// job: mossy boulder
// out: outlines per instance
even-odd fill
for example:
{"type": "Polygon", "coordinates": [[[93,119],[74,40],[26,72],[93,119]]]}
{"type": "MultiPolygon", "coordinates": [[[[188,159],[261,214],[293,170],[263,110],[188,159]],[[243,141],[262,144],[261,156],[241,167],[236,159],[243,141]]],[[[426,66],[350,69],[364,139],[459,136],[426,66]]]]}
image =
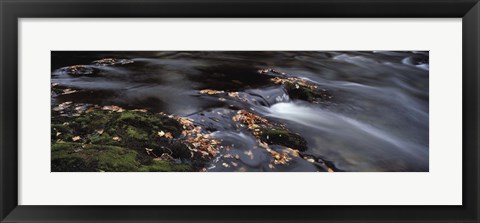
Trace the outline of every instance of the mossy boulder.
{"type": "Polygon", "coordinates": [[[63,114],[52,112],[51,138],[52,136],[52,171],[113,171],[117,172],[126,171],[156,171],[169,170],[173,171],[194,170],[203,168],[206,160],[192,154],[185,141],[180,139],[183,127],[178,121],[163,114],[135,111],[112,112],[97,108],[89,109],[85,112],[75,113],[73,105],[71,110],[64,110],[63,114]],[[172,160],[158,160],[164,154],[170,156],[172,160]],[[179,167],[178,163],[189,163],[179,167]]]}
{"type": "Polygon", "coordinates": [[[161,160],[155,160],[149,165],[143,166],[139,168],[139,172],[185,172],[192,171],[191,167],[187,165],[181,165],[173,164],[172,162],[161,160]]]}
{"type": "Polygon", "coordinates": [[[297,134],[292,133],[287,130],[283,129],[261,129],[261,133],[259,136],[261,140],[269,144],[274,145],[279,145],[292,148],[301,151],[305,151],[307,148],[307,143],[305,139],[299,135],[297,134]]]}
{"type": "Polygon", "coordinates": [[[332,98],[331,94],[328,91],[321,89],[312,88],[307,86],[295,84],[296,83],[286,83],[285,82],[284,87],[289,95],[290,98],[295,99],[302,100],[314,103],[323,102],[321,101],[326,101],[332,98]]]}
{"type": "Polygon", "coordinates": [[[77,117],[74,116],[60,120],[52,120],[52,142],[62,141],[65,142],[73,142],[89,144],[100,144],[105,145],[120,146],[142,151],[146,148],[157,149],[165,148],[162,152],[167,152],[180,146],[174,146],[170,148],[173,143],[167,138],[159,136],[160,131],[171,133],[173,137],[177,137],[181,135],[182,126],[175,120],[164,115],[151,113],[130,111],[118,112],[111,112],[98,109],[83,113],[77,117]]]}
{"type": "Polygon", "coordinates": [[[158,160],[159,161],[154,160],[148,165],[143,165],[138,159],[138,153],[135,151],[127,148],[115,146],[74,143],[56,143],[52,145],[52,153],[51,168],[53,172],[93,172],[97,171],[114,172],[133,172],[156,171],[173,171],[177,172],[182,171],[189,171],[191,170],[190,166],[174,164],[168,161],[158,160]]]}
{"type": "Polygon", "coordinates": [[[114,172],[133,171],[139,168],[140,164],[136,159],[137,153],[134,151],[124,148],[116,146],[101,145],[97,145],[74,143],[56,143],[52,145],[52,158],[51,162],[52,166],[52,171],[56,172],[60,172],[64,171],[68,172],[75,171],[85,172],[94,171],[110,171],[114,172]]]}

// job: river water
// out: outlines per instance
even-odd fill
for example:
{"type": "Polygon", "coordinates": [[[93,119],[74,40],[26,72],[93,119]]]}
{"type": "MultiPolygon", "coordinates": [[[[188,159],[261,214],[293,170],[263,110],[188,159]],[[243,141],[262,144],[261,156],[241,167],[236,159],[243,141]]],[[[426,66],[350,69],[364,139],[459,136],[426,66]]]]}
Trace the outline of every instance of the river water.
{"type": "MultiPolygon", "coordinates": [[[[268,171],[268,154],[257,146],[255,139],[248,131],[242,131],[233,127],[231,116],[239,109],[247,110],[275,122],[284,124],[289,130],[302,136],[307,142],[306,154],[331,162],[338,171],[429,171],[429,52],[369,52],[365,51],[317,52],[312,51],[220,52],[203,51],[193,52],[52,52],[52,82],[77,92],[52,97],[53,104],[69,101],[102,105],[115,105],[127,108],[140,108],[188,117],[213,132],[224,144],[233,145],[228,153],[240,155],[242,161],[236,166],[222,166],[222,153],[208,165],[208,171],[268,171]],[[277,85],[270,81],[271,76],[259,74],[260,69],[273,69],[293,77],[304,79],[327,90],[332,97],[327,103],[315,103],[292,99],[281,85],[277,85]],[[220,100],[220,96],[198,94],[203,88],[229,92],[238,92],[248,100],[240,101],[231,98],[224,98],[220,100]],[[80,64],[95,69],[96,73],[88,75],[70,75],[65,72],[65,67],[80,64]],[[103,58],[129,59],[134,63],[109,66],[96,65],[91,62],[103,58]]],[[[318,171],[316,164],[297,158],[290,165],[275,171],[318,171]]]]}

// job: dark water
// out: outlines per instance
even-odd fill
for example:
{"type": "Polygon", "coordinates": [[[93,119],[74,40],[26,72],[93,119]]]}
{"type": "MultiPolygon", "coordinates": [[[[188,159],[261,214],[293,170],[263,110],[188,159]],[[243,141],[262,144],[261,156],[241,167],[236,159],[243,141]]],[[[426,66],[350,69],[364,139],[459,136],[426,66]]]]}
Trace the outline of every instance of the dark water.
{"type": "MultiPolygon", "coordinates": [[[[339,170],[350,171],[428,171],[429,161],[428,137],[429,127],[429,90],[428,52],[226,52],[52,52],[52,83],[78,91],[72,94],[60,95],[51,98],[54,104],[68,101],[106,105],[116,105],[127,108],[140,108],[188,117],[214,132],[214,136],[222,140],[224,144],[233,145],[228,153],[240,156],[239,166],[223,166],[221,154],[209,164],[208,171],[267,171],[268,153],[256,145],[255,139],[250,133],[233,128],[231,115],[240,109],[251,111],[273,121],[285,124],[288,129],[303,136],[307,142],[307,153],[332,162],[339,170]],[[299,100],[292,100],[281,85],[272,84],[268,75],[261,75],[256,71],[268,68],[274,69],[295,77],[303,78],[328,90],[333,98],[327,103],[314,104],[299,100]],[[244,95],[247,101],[240,101],[229,98],[222,100],[215,96],[198,94],[201,89],[210,89],[234,92],[244,95]],[[62,67],[81,64],[96,70],[95,74],[73,76],[66,73],[62,67]],[[117,58],[133,60],[131,64],[109,66],[93,65],[92,61],[104,58],[117,58]]],[[[291,164],[276,171],[316,171],[316,165],[299,158],[293,160],[291,164]]]]}

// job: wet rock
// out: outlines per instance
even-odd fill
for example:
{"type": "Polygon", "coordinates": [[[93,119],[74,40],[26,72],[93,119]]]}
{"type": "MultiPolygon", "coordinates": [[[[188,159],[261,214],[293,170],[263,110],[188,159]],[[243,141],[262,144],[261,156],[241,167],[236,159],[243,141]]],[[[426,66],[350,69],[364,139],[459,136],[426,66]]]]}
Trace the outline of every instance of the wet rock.
{"type": "Polygon", "coordinates": [[[91,66],[87,65],[72,65],[74,66],[64,67],[66,68],[61,68],[60,71],[72,76],[90,76],[94,75],[98,73],[98,70],[91,66]]]}
{"type": "MultiPolygon", "coordinates": [[[[168,165],[173,165],[174,159],[190,160],[189,170],[202,168],[208,157],[197,151],[191,151],[189,147],[193,147],[182,135],[185,126],[173,118],[163,114],[152,113],[141,110],[132,111],[110,106],[108,110],[98,106],[93,106],[87,109],[74,109],[81,105],[67,103],[61,106],[61,111],[52,110],[52,158],[55,154],[55,168],[59,171],[66,171],[73,170],[64,166],[71,162],[80,171],[96,171],[100,170],[107,171],[139,171],[144,166],[157,165],[153,167],[146,167],[142,170],[165,170],[168,165]],[[90,160],[90,156],[98,150],[105,151],[109,150],[118,151],[127,154],[134,153],[132,160],[128,161],[128,167],[111,168],[95,167],[94,160],[90,160]],[[61,148],[65,151],[68,146],[88,146],[81,150],[69,147],[69,151],[79,154],[72,157],[67,157],[64,151],[59,157],[53,148],[61,148]],[[172,160],[165,160],[161,165],[153,160],[162,156],[163,154],[167,154],[173,158],[172,160]],[[86,157],[80,154],[87,154],[86,157]],[[81,159],[85,159],[82,164],[81,159]]],[[[111,155],[100,158],[99,162],[111,155]]]]}
{"type": "Polygon", "coordinates": [[[134,61],[127,59],[108,58],[102,58],[104,59],[97,60],[92,62],[92,64],[99,65],[108,66],[117,65],[121,65],[130,64],[134,63],[134,61]]]}
{"type": "Polygon", "coordinates": [[[235,63],[233,64],[215,66],[203,67],[197,69],[201,73],[198,75],[189,75],[188,77],[190,80],[202,83],[209,83],[203,87],[209,86],[213,86],[220,87],[216,89],[218,90],[228,91],[232,92],[237,91],[241,91],[247,88],[254,88],[261,87],[269,83],[269,76],[259,76],[256,70],[252,68],[250,64],[235,63]]]}
{"type": "Polygon", "coordinates": [[[325,101],[332,99],[332,95],[327,91],[323,89],[318,89],[314,88],[314,89],[293,83],[285,83],[284,86],[290,97],[290,98],[295,99],[307,101],[313,103],[317,103],[325,101]]]}
{"type": "Polygon", "coordinates": [[[249,89],[244,92],[248,93],[250,95],[254,96],[258,99],[253,104],[264,106],[270,106],[276,103],[281,102],[288,102],[290,99],[287,92],[280,86],[276,86],[272,87],[268,87],[256,89],[249,89]]]}
{"type": "Polygon", "coordinates": [[[231,129],[235,129],[235,123],[231,120],[232,116],[237,112],[229,109],[221,108],[217,108],[212,110],[204,111],[188,116],[193,120],[194,124],[195,123],[202,126],[206,130],[211,132],[218,131],[227,131],[231,129]]]}
{"type": "Polygon", "coordinates": [[[84,145],[77,143],[56,143],[52,145],[52,171],[59,172],[65,171],[70,172],[74,171],[78,172],[103,171],[123,172],[126,171],[134,171],[141,165],[136,159],[136,152],[121,147],[101,145],[84,145]]]}
{"type": "Polygon", "coordinates": [[[97,60],[88,65],[74,65],[58,69],[58,70],[52,73],[53,76],[57,76],[63,74],[65,74],[78,77],[81,76],[95,76],[100,73],[101,69],[99,66],[106,66],[125,65],[134,63],[134,61],[127,59],[105,58],[103,59],[97,60]]]}
{"type": "Polygon", "coordinates": [[[332,97],[331,93],[326,90],[321,88],[316,84],[303,78],[295,77],[284,72],[279,71],[272,69],[263,69],[258,71],[258,73],[274,77],[269,80],[275,84],[283,86],[287,92],[290,98],[295,99],[307,101],[313,103],[318,103],[330,100],[332,97]]]}
{"type": "Polygon", "coordinates": [[[104,145],[98,145],[74,143],[54,143],[52,146],[52,156],[51,167],[53,172],[91,172],[95,171],[116,172],[131,172],[154,171],[189,171],[191,167],[184,165],[179,165],[165,161],[152,161],[148,164],[142,164],[138,159],[139,154],[135,151],[124,147],[104,145]]]}
{"type": "Polygon", "coordinates": [[[188,159],[192,158],[192,151],[190,151],[188,147],[184,144],[179,142],[173,142],[173,143],[165,145],[165,144],[153,150],[153,152],[155,156],[160,157],[164,154],[168,154],[170,156],[174,159],[177,158],[184,159],[188,159]]]}
{"type": "Polygon", "coordinates": [[[287,130],[281,129],[261,129],[261,133],[259,136],[260,139],[265,142],[272,145],[280,145],[301,151],[305,151],[307,148],[307,143],[305,139],[299,135],[297,134],[292,133],[287,130]]]}
{"type": "Polygon", "coordinates": [[[307,152],[303,152],[299,154],[304,160],[311,163],[315,165],[319,171],[324,172],[344,172],[346,171],[339,168],[331,161],[322,156],[315,155],[307,152]]]}

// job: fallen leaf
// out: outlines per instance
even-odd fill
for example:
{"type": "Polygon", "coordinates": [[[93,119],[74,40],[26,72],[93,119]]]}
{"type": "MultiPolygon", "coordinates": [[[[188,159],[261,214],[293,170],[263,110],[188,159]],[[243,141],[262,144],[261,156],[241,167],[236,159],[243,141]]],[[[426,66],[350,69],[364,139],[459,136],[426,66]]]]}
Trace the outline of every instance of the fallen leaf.
{"type": "Polygon", "coordinates": [[[209,89],[203,89],[205,90],[201,90],[200,93],[202,94],[213,95],[217,94],[224,93],[224,91],[221,91],[209,89]]]}
{"type": "Polygon", "coordinates": [[[74,141],[77,141],[81,139],[81,137],[79,136],[76,136],[72,137],[73,142],[74,141]]]}
{"type": "Polygon", "coordinates": [[[67,89],[69,88],[63,90],[63,95],[71,94],[77,92],[77,90],[67,89]]]}
{"type": "Polygon", "coordinates": [[[254,158],[254,156],[251,150],[247,150],[249,151],[245,151],[244,154],[250,157],[251,160],[255,159],[254,158]]]}
{"type": "Polygon", "coordinates": [[[295,149],[288,148],[289,154],[290,154],[295,157],[299,157],[299,151],[297,150],[293,150],[295,149]]]}
{"type": "Polygon", "coordinates": [[[103,106],[102,109],[103,110],[111,111],[116,112],[123,112],[124,110],[124,109],[118,106],[112,105],[110,106],[103,106]]]}
{"type": "Polygon", "coordinates": [[[166,133],[165,133],[164,137],[170,139],[174,138],[173,137],[172,133],[168,132],[166,133]]]}
{"type": "Polygon", "coordinates": [[[147,154],[148,155],[152,155],[157,158],[159,157],[154,153],[153,154],[153,149],[145,148],[144,148],[147,154]]]}
{"type": "Polygon", "coordinates": [[[166,134],[162,131],[161,131],[157,133],[159,134],[158,135],[161,137],[162,137],[166,134]]]}
{"type": "Polygon", "coordinates": [[[163,153],[160,157],[156,158],[153,159],[156,160],[165,160],[170,161],[175,159],[169,154],[165,153],[163,153]]]}
{"type": "Polygon", "coordinates": [[[256,71],[261,74],[265,74],[271,71],[271,69],[263,69],[256,71]]]}

